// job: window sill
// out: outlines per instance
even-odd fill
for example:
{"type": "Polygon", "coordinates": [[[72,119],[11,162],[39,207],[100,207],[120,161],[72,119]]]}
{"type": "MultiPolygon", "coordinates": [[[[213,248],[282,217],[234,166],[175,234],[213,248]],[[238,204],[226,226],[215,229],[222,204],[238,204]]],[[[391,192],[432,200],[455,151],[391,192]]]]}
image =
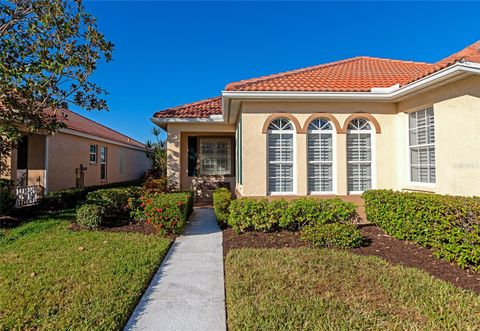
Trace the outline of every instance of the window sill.
{"type": "Polygon", "coordinates": [[[326,196],[337,195],[336,192],[331,191],[329,192],[319,192],[313,191],[315,192],[309,192],[308,195],[315,196],[326,196]]]}
{"type": "Polygon", "coordinates": [[[435,193],[436,189],[436,184],[420,183],[411,183],[406,186],[402,188],[402,191],[425,192],[426,193],[435,193]]]}
{"type": "Polygon", "coordinates": [[[294,192],[269,192],[268,195],[273,196],[289,196],[296,195],[296,193],[294,192]]]}

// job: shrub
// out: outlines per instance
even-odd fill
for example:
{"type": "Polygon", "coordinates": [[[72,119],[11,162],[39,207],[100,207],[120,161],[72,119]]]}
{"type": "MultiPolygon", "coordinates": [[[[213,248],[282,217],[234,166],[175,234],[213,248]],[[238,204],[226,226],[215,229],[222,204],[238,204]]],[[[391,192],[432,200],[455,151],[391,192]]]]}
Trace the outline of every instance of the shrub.
{"type": "Polygon", "coordinates": [[[218,223],[221,228],[225,227],[227,224],[229,213],[229,209],[232,199],[230,191],[226,188],[219,188],[214,191],[213,196],[213,202],[215,214],[218,223]]]}
{"type": "Polygon", "coordinates": [[[170,192],[174,189],[171,187],[169,187],[167,178],[168,177],[164,176],[163,177],[157,178],[150,177],[146,179],[143,185],[144,190],[148,192],[170,192]]]}
{"type": "Polygon", "coordinates": [[[73,208],[85,201],[88,193],[91,192],[102,189],[122,188],[140,184],[140,181],[136,180],[135,181],[121,182],[112,183],[104,185],[85,187],[87,188],[73,188],[50,192],[43,197],[39,206],[41,209],[58,210],[70,208],[73,208]]]}
{"type": "Polygon", "coordinates": [[[319,247],[338,248],[352,248],[359,247],[363,244],[364,240],[360,232],[354,224],[350,223],[330,223],[328,224],[316,224],[308,225],[303,228],[301,233],[302,239],[310,242],[315,246],[319,247]]]}
{"type": "Polygon", "coordinates": [[[122,219],[129,218],[130,214],[129,201],[131,199],[137,199],[140,197],[141,187],[127,187],[125,188],[120,188],[102,189],[91,192],[87,194],[87,203],[103,206],[105,211],[105,217],[111,219],[122,219]]]}
{"type": "Polygon", "coordinates": [[[4,179],[0,179],[0,215],[5,215],[11,212],[13,209],[15,205],[15,199],[13,193],[13,181],[4,179]]]}
{"type": "Polygon", "coordinates": [[[236,233],[255,230],[256,231],[268,231],[272,228],[268,218],[268,213],[267,211],[268,203],[266,199],[261,199],[259,200],[251,198],[243,198],[232,201],[229,209],[230,213],[228,220],[228,225],[232,227],[236,233]]]}
{"type": "Polygon", "coordinates": [[[153,193],[144,195],[139,198],[140,206],[136,209],[132,211],[132,215],[136,220],[143,221],[147,223],[155,225],[163,234],[179,234],[183,228],[191,212],[193,204],[193,196],[191,192],[178,192],[176,193],[153,193]]]}
{"type": "Polygon", "coordinates": [[[356,214],[356,208],[355,203],[345,202],[340,199],[324,199],[302,198],[300,199],[292,200],[285,211],[285,216],[280,219],[280,227],[287,229],[296,231],[309,224],[321,224],[349,220],[353,219],[356,214]]]}
{"type": "Polygon", "coordinates": [[[365,209],[368,220],[383,228],[388,234],[398,239],[414,241],[426,247],[431,248],[436,256],[454,262],[463,267],[469,267],[476,271],[480,271],[480,197],[462,197],[432,194],[399,192],[388,190],[372,190],[364,193],[365,209]]]}
{"type": "Polygon", "coordinates": [[[104,216],[105,211],[103,207],[98,205],[92,204],[85,204],[78,208],[76,214],[76,220],[78,224],[84,227],[91,229],[95,229],[99,227],[102,223],[104,216]]]}
{"type": "Polygon", "coordinates": [[[40,207],[48,209],[60,210],[61,209],[74,208],[79,203],[84,201],[87,195],[87,191],[83,189],[66,189],[64,190],[50,192],[41,200],[40,207]]]}
{"type": "Polygon", "coordinates": [[[230,215],[227,223],[237,232],[254,231],[272,231],[280,229],[284,229],[296,231],[309,224],[322,224],[350,220],[356,216],[356,208],[355,204],[343,201],[339,199],[329,199],[325,200],[309,198],[303,198],[290,201],[289,202],[282,199],[269,202],[265,199],[258,200],[250,198],[243,198],[232,201],[229,211],[230,215]]]}

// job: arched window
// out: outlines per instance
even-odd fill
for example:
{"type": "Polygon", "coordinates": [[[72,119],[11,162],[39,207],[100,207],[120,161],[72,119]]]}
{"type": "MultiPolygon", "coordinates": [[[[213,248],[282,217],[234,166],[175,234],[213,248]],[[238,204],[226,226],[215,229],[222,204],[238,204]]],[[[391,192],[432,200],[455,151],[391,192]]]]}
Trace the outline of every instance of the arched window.
{"type": "Polygon", "coordinates": [[[372,128],[368,120],[361,118],[355,118],[348,124],[347,137],[347,184],[349,193],[359,193],[372,188],[372,166],[373,168],[372,155],[372,128]]]}
{"type": "Polygon", "coordinates": [[[334,142],[334,132],[332,124],[328,120],[319,118],[321,119],[315,119],[309,124],[307,134],[307,146],[308,150],[307,154],[308,162],[308,188],[310,193],[332,193],[334,190],[334,154],[333,150],[334,142]]]}
{"type": "Polygon", "coordinates": [[[291,122],[287,119],[281,118],[277,118],[270,123],[267,134],[268,138],[268,190],[270,194],[278,194],[293,193],[294,189],[294,128],[291,122]]]}

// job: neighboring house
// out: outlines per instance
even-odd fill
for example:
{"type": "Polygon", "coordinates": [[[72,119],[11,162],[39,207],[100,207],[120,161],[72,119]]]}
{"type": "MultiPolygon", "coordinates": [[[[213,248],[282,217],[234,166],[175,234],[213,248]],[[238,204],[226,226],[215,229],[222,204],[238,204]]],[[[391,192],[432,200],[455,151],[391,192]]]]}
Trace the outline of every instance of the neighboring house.
{"type": "Polygon", "coordinates": [[[7,169],[2,169],[2,177],[14,180],[17,188],[17,195],[28,195],[31,203],[33,198],[32,192],[43,192],[55,191],[67,188],[101,185],[109,183],[129,181],[139,179],[150,166],[150,162],[146,156],[145,145],[116,131],[68,110],[62,110],[67,116],[65,122],[68,128],[60,129],[55,135],[39,134],[26,134],[6,162],[7,169]]]}
{"type": "Polygon", "coordinates": [[[167,131],[168,174],[170,182],[180,189],[194,188],[199,183],[225,182],[239,196],[285,195],[289,196],[358,194],[372,188],[431,192],[459,195],[480,195],[480,41],[436,63],[428,63],[365,57],[359,57],[263,77],[228,84],[220,96],[155,113],[152,121],[167,131]]]}

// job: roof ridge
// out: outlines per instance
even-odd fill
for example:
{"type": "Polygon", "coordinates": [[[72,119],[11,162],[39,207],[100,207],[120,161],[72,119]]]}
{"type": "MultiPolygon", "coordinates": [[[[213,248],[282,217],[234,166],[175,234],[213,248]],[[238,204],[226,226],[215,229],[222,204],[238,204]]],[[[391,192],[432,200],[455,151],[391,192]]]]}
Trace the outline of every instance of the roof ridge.
{"type": "Polygon", "coordinates": [[[389,58],[376,57],[372,56],[359,56],[359,58],[371,59],[378,60],[384,60],[394,62],[408,63],[419,64],[432,65],[435,63],[432,63],[421,61],[405,60],[389,58]]]}
{"type": "MultiPolygon", "coordinates": [[[[142,145],[144,145],[143,143],[135,139],[107,126],[89,118],[85,116],[73,111],[69,109],[62,109],[61,107],[61,111],[71,112],[72,113],[100,126],[107,129],[117,133],[133,141],[142,145]]],[[[81,131],[74,129],[70,129],[72,130],[81,132],[81,131]]],[[[91,135],[98,136],[100,135],[94,134],[91,135]]],[[[67,129],[68,127],[68,123],[66,123],[67,125],[67,129]]],[[[122,142],[120,141],[116,140],[119,142],[122,142]]],[[[68,122],[68,117],[67,120],[68,122]]],[[[111,139],[114,140],[116,139],[111,139]]]]}
{"type": "Polygon", "coordinates": [[[465,54],[467,50],[475,50],[475,46],[476,47],[476,51],[480,51],[480,40],[477,40],[477,41],[458,51],[446,57],[445,57],[434,63],[435,65],[440,64],[444,63],[442,62],[447,62],[447,63],[452,61],[456,62],[460,60],[459,58],[460,56],[463,58],[468,56],[469,55],[465,54]]]}
{"type": "Polygon", "coordinates": [[[296,74],[327,67],[344,63],[356,61],[362,58],[361,56],[354,57],[345,59],[312,66],[296,69],[269,75],[242,80],[236,82],[232,82],[226,85],[225,88],[227,90],[232,87],[236,87],[243,86],[260,81],[266,81],[277,78],[281,77],[285,77],[296,74]]]}

